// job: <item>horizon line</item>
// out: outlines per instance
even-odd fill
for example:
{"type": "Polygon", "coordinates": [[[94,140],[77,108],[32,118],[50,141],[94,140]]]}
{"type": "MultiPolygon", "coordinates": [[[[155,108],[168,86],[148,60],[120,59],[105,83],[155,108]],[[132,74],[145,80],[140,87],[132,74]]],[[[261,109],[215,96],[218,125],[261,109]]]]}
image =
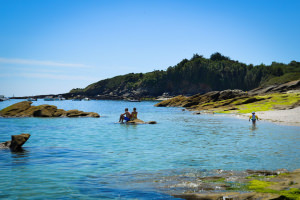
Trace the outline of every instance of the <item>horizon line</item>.
{"type": "Polygon", "coordinates": [[[35,65],[52,66],[64,67],[79,68],[92,68],[92,66],[90,66],[82,64],[68,63],[52,61],[46,61],[36,60],[28,59],[10,58],[6,58],[0,57],[0,63],[16,64],[27,65],[35,65]]]}

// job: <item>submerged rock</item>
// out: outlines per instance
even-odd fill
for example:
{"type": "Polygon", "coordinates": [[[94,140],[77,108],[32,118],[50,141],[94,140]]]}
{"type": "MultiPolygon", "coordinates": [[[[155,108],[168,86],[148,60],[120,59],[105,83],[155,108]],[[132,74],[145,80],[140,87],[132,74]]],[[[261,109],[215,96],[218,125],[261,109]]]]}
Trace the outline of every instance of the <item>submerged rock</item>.
{"type": "Polygon", "coordinates": [[[0,149],[3,149],[8,148],[12,151],[21,151],[22,149],[22,145],[29,139],[30,135],[31,134],[27,134],[23,133],[19,135],[12,135],[11,137],[11,141],[7,141],[2,143],[0,143],[0,149]]]}
{"type": "Polygon", "coordinates": [[[31,106],[32,102],[28,101],[24,101],[12,105],[0,111],[0,116],[3,117],[93,117],[97,118],[101,116],[97,113],[93,112],[85,112],[77,110],[72,110],[66,111],[62,109],[57,109],[57,107],[53,105],[46,105],[48,104],[36,106],[31,106]]]}
{"type": "Polygon", "coordinates": [[[151,121],[145,122],[139,119],[133,119],[135,120],[128,121],[127,124],[157,124],[157,122],[155,121],[151,121]]]}

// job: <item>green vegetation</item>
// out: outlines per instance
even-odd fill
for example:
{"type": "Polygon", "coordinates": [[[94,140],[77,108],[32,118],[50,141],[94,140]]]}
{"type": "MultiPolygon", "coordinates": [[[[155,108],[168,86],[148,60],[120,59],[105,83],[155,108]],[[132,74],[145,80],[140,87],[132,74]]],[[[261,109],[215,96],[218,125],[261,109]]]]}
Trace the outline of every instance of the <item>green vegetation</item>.
{"type": "MultiPolygon", "coordinates": [[[[244,103],[250,98],[244,99],[240,99],[235,101],[230,104],[230,106],[233,106],[237,109],[231,110],[226,107],[222,108],[223,107],[218,107],[221,108],[215,112],[224,113],[239,113],[241,114],[250,113],[253,111],[265,111],[272,110],[275,108],[286,108],[300,102],[300,94],[298,93],[291,93],[285,94],[273,93],[275,94],[271,94],[262,96],[249,97],[251,98],[255,98],[259,101],[257,101],[250,103],[244,103]]],[[[215,107],[220,103],[222,102],[215,102],[215,107]]]]}
{"type": "Polygon", "coordinates": [[[300,200],[300,190],[297,188],[291,188],[287,190],[277,190],[269,188],[272,184],[273,185],[277,183],[272,182],[257,180],[253,180],[249,182],[248,189],[259,193],[266,193],[277,194],[288,199],[300,200]]]}
{"type": "Polygon", "coordinates": [[[256,174],[245,177],[244,181],[237,183],[231,183],[227,190],[234,191],[251,191],[256,193],[257,198],[263,198],[262,194],[272,194],[274,199],[300,200],[300,194],[299,183],[296,181],[299,180],[299,172],[284,173],[277,175],[273,175],[269,176],[261,175],[256,174]]]}
{"type": "Polygon", "coordinates": [[[273,110],[274,108],[285,107],[290,106],[300,101],[300,95],[299,93],[281,94],[280,94],[276,93],[278,94],[273,94],[262,96],[258,96],[258,98],[260,98],[264,99],[264,100],[251,103],[239,106],[236,107],[239,109],[238,113],[251,113],[253,110],[258,111],[262,111],[273,110]]]}
{"type": "Polygon", "coordinates": [[[251,180],[249,183],[248,188],[249,190],[253,190],[257,192],[261,192],[268,193],[272,192],[274,190],[269,189],[265,189],[275,183],[259,180],[251,180]]]}
{"type": "Polygon", "coordinates": [[[255,66],[242,63],[233,60],[218,53],[215,53],[208,59],[196,54],[190,59],[184,59],[176,65],[172,67],[168,67],[166,71],[161,70],[157,70],[147,73],[132,73],[103,80],[92,84],[83,89],[74,89],[69,92],[73,94],[83,94],[87,96],[105,95],[116,96],[131,93],[135,96],[143,97],[148,96],[158,96],[167,91],[170,95],[203,93],[214,90],[235,89],[241,89],[245,91],[253,89],[259,86],[265,86],[273,84],[277,84],[300,79],[300,62],[293,61],[288,64],[274,62],[268,66],[263,64],[255,66]]]}

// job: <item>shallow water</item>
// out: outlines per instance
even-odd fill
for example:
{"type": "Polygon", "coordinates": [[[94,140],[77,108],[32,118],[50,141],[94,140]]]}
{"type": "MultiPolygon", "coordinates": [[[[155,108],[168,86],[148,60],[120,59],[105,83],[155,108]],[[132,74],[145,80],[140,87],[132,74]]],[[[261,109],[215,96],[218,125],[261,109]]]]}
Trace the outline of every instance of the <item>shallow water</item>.
{"type": "MultiPolygon", "coordinates": [[[[40,99],[32,105],[51,104],[66,110],[75,109],[100,113],[101,118],[0,118],[0,141],[10,140],[10,135],[24,133],[30,133],[31,137],[24,146],[25,151],[21,153],[12,153],[7,150],[0,150],[0,199],[173,199],[169,194],[177,192],[163,182],[168,177],[180,177],[180,174],[191,174],[195,176],[218,169],[239,171],[247,169],[264,169],[273,170],[283,168],[290,170],[300,168],[300,127],[284,126],[262,121],[258,121],[256,129],[246,120],[220,115],[194,115],[179,108],[160,108],[152,106],[157,102],[150,101],[142,102],[110,101],[64,101],[46,102],[40,99]],[[129,125],[116,123],[120,114],[126,106],[131,109],[136,106],[139,118],[145,121],[158,121],[156,125],[129,125]]],[[[19,100],[0,102],[0,109],[19,101],[19,100]]]]}

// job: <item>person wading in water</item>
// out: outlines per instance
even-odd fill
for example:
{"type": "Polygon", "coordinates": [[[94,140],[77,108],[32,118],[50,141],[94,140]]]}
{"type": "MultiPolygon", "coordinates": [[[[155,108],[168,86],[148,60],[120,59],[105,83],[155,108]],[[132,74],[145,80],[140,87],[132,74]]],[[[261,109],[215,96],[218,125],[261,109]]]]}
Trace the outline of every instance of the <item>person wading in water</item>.
{"type": "Polygon", "coordinates": [[[249,121],[252,120],[252,125],[256,126],[254,125],[256,125],[256,120],[259,120],[258,116],[254,113],[256,112],[252,112],[252,115],[249,116],[249,121]]]}

